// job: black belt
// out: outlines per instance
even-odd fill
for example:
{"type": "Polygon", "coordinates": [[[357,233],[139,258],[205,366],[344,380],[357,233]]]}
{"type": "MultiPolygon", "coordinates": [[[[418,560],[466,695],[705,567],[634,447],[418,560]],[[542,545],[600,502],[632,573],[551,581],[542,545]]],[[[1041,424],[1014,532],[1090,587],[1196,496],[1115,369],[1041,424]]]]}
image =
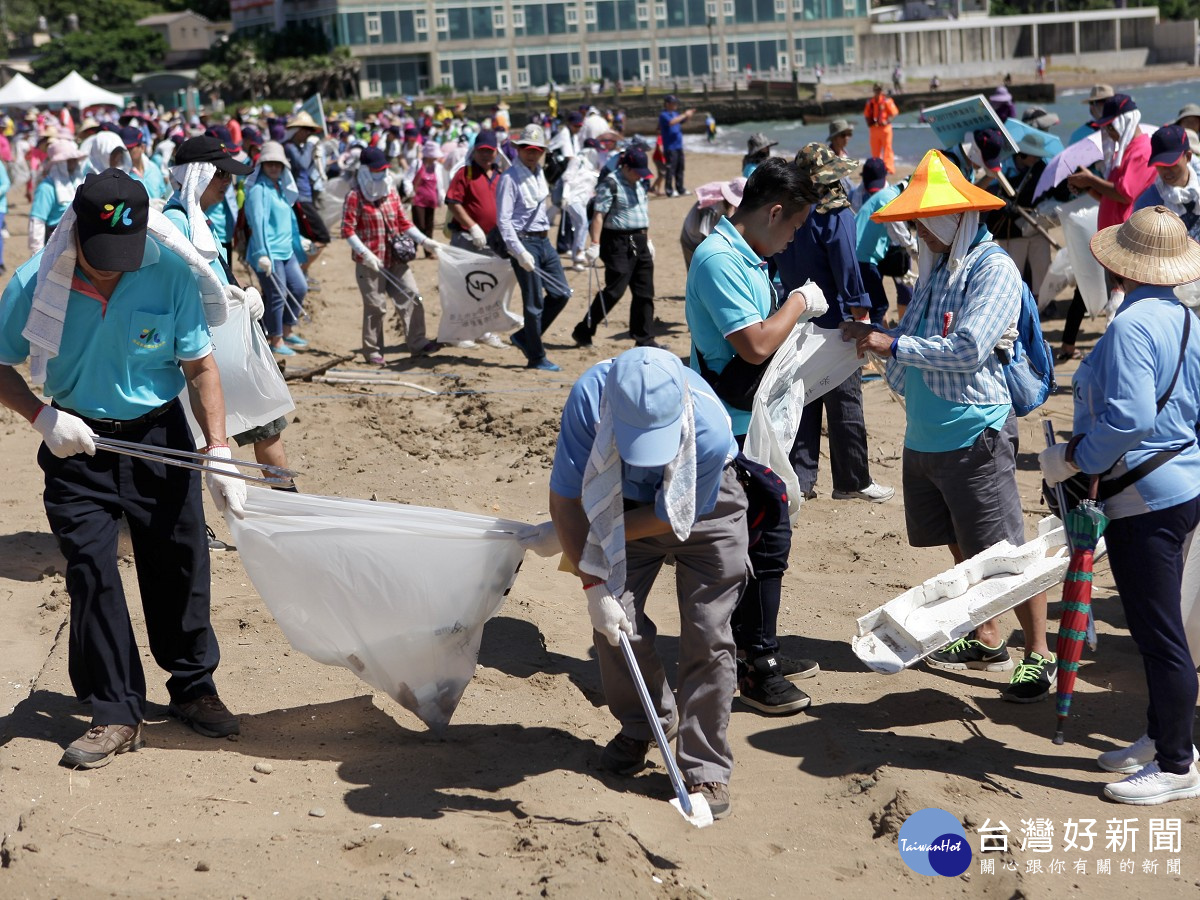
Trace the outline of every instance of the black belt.
{"type": "Polygon", "coordinates": [[[639,229],[624,230],[605,228],[601,232],[616,236],[626,236],[643,235],[647,234],[647,229],[643,228],[639,229]]]}
{"type": "Polygon", "coordinates": [[[548,231],[523,231],[517,233],[521,237],[546,238],[548,235],[548,231]]]}
{"type": "Polygon", "coordinates": [[[54,407],[79,418],[95,432],[101,434],[119,434],[142,430],[169,412],[177,404],[177,399],[173,399],[161,406],[133,419],[125,420],[91,418],[61,406],[55,402],[51,403],[54,407]]]}

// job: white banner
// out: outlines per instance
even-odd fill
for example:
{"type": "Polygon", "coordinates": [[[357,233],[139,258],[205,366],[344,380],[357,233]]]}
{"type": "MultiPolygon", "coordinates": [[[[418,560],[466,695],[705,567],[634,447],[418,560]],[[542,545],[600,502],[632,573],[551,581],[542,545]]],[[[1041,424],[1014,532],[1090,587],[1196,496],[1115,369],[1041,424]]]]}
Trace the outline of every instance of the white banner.
{"type": "Polygon", "coordinates": [[[509,261],[488,253],[478,253],[443,244],[438,253],[439,290],[442,312],[436,340],[445,343],[478,338],[486,332],[507,333],[523,323],[523,319],[507,310],[508,300],[517,282],[509,261]]]}

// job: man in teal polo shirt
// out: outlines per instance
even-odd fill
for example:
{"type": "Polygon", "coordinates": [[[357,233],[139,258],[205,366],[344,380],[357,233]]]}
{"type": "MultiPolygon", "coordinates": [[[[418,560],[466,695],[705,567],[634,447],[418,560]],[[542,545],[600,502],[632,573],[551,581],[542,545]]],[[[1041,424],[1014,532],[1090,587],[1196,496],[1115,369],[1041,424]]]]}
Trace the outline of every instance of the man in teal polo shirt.
{"type": "MultiPolygon", "coordinates": [[[[117,565],[118,519],[123,514],[129,524],[151,653],[168,673],[169,711],[203,735],[217,738],[238,732],[238,721],[219,699],[212,677],[220,654],[209,619],[210,577],[200,482],[196,472],[96,449],[97,435],[158,447],[193,450],[191,433],[177,397],[186,385],[211,458],[228,461],[223,395],[197,283],[186,262],[147,235],[149,202],[145,187],[118,169],[87,176],[48,247],[18,269],[0,299],[0,403],[24,416],[44,438],[37,460],[45,474],[44,501],[50,525],[67,560],[66,579],[70,600],[69,674],[77,696],[91,705],[92,725],[61,757],[63,766],[90,768],[106,765],[116,754],[141,749],[147,687],[117,565]],[[44,406],[14,367],[31,358],[33,380],[54,403],[44,406]]],[[[208,485],[219,510],[242,515],[245,485],[231,476],[208,474],[208,485]]]]}

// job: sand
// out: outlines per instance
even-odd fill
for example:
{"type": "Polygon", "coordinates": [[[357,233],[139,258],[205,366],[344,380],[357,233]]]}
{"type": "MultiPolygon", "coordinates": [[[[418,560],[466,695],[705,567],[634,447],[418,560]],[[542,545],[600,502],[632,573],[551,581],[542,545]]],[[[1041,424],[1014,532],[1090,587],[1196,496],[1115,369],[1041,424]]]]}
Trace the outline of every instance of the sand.
{"type": "MultiPolygon", "coordinates": [[[[166,716],[165,677],[143,648],[151,701],[145,749],[88,773],[58,767],[62,748],[86,729],[88,712],[73,696],[67,675],[68,607],[62,563],[41,508],[36,434],[17,416],[0,410],[0,503],[5,511],[0,537],[0,897],[655,897],[936,896],[1057,898],[1101,890],[1112,897],[1195,896],[1200,874],[1195,855],[1200,808],[1194,801],[1148,811],[1105,803],[1094,755],[1136,739],[1144,730],[1145,680],[1104,563],[1094,586],[1101,648],[1085,656],[1065,746],[1053,747],[1054,704],[1012,705],[999,700],[1007,676],[973,672],[939,675],[923,667],[890,677],[868,672],[848,647],[857,617],[950,565],[947,552],[907,546],[902,494],[882,505],[831,501],[828,462],[797,527],[779,625],[785,652],[819,659],[822,673],[802,685],[815,701],[805,713],[774,719],[735,704],[730,730],[735,756],[732,817],[705,830],[692,829],[666,802],[672,791],[660,761],[634,778],[609,777],[598,769],[598,754],[617,729],[604,704],[583,596],[553,562],[529,555],[504,607],[485,629],[478,668],[444,740],[434,739],[415,717],[344,670],[320,665],[291,650],[233,553],[213,553],[212,618],[223,651],[217,686],[242,723],[239,740],[206,740],[166,716]],[[969,831],[977,857],[961,878],[928,878],[908,871],[897,853],[897,830],[907,814],[925,807],[943,807],[973,829],[1003,821],[1012,833],[1008,854],[989,854],[995,874],[981,873],[978,835],[969,831]],[[1150,851],[1150,817],[1182,819],[1181,852],[1150,851]],[[1062,850],[1066,819],[1095,819],[1096,846],[1089,852],[1062,850]],[[1054,852],[1021,850],[1022,819],[1051,819],[1054,852]],[[1115,817],[1141,830],[1126,853],[1105,849],[1105,821],[1115,817]],[[1181,859],[1181,875],[1167,874],[1168,859],[1181,859]],[[1094,874],[1110,858],[1113,875],[1094,874]]],[[[561,405],[574,378],[593,362],[628,348],[627,301],[616,309],[591,350],[575,349],[568,334],[584,310],[588,273],[569,274],[577,295],[548,335],[549,352],[562,374],[527,371],[515,349],[448,350],[414,363],[393,340],[391,372],[446,392],[437,396],[389,387],[292,384],[296,406],[284,439],[303,491],[476,511],[535,523],[547,518],[547,482],[561,405]]],[[[324,289],[311,297],[310,351],[292,365],[357,350],[361,308],[345,244],[336,243],[315,268],[324,289]]],[[[680,355],[688,350],[678,229],[690,199],[656,199],[651,206],[661,340],[680,355]]],[[[864,389],[872,474],[899,489],[904,411],[878,380],[864,389]]],[[[1042,445],[1040,415],[1021,422],[1020,485],[1030,530],[1042,516],[1035,454],[1042,445]]],[[[678,651],[671,571],[665,569],[649,603],[670,670],[678,651]]],[[[691,184],[736,174],[735,158],[695,155],[688,161],[691,184]]],[[[24,258],[26,202],[14,196],[6,258],[10,271],[24,258]]],[[[435,263],[414,264],[436,330],[435,263]]],[[[1070,421],[1070,396],[1063,392],[1044,408],[1062,430],[1070,421]]],[[[122,556],[126,590],[138,595],[132,559],[122,556]]],[[[1017,648],[1023,641],[1011,613],[1003,622],[1017,648]]],[[[219,535],[228,531],[205,499],[219,535]]],[[[134,624],[145,649],[141,611],[134,624]]]]}

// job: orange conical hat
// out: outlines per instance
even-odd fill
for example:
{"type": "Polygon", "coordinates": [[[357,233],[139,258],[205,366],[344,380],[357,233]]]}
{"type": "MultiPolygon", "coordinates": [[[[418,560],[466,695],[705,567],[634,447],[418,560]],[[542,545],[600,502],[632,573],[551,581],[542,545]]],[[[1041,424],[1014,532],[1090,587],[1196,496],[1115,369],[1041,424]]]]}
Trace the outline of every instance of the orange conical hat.
{"type": "Polygon", "coordinates": [[[954,163],[938,150],[930,150],[915,170],[908,185],[900,195],[873,214],[870,219],[877,222],[901,221],[952,214],[971,210],[984,211],[1002,208],[1006,201],[969,183],[954,163]]]}

